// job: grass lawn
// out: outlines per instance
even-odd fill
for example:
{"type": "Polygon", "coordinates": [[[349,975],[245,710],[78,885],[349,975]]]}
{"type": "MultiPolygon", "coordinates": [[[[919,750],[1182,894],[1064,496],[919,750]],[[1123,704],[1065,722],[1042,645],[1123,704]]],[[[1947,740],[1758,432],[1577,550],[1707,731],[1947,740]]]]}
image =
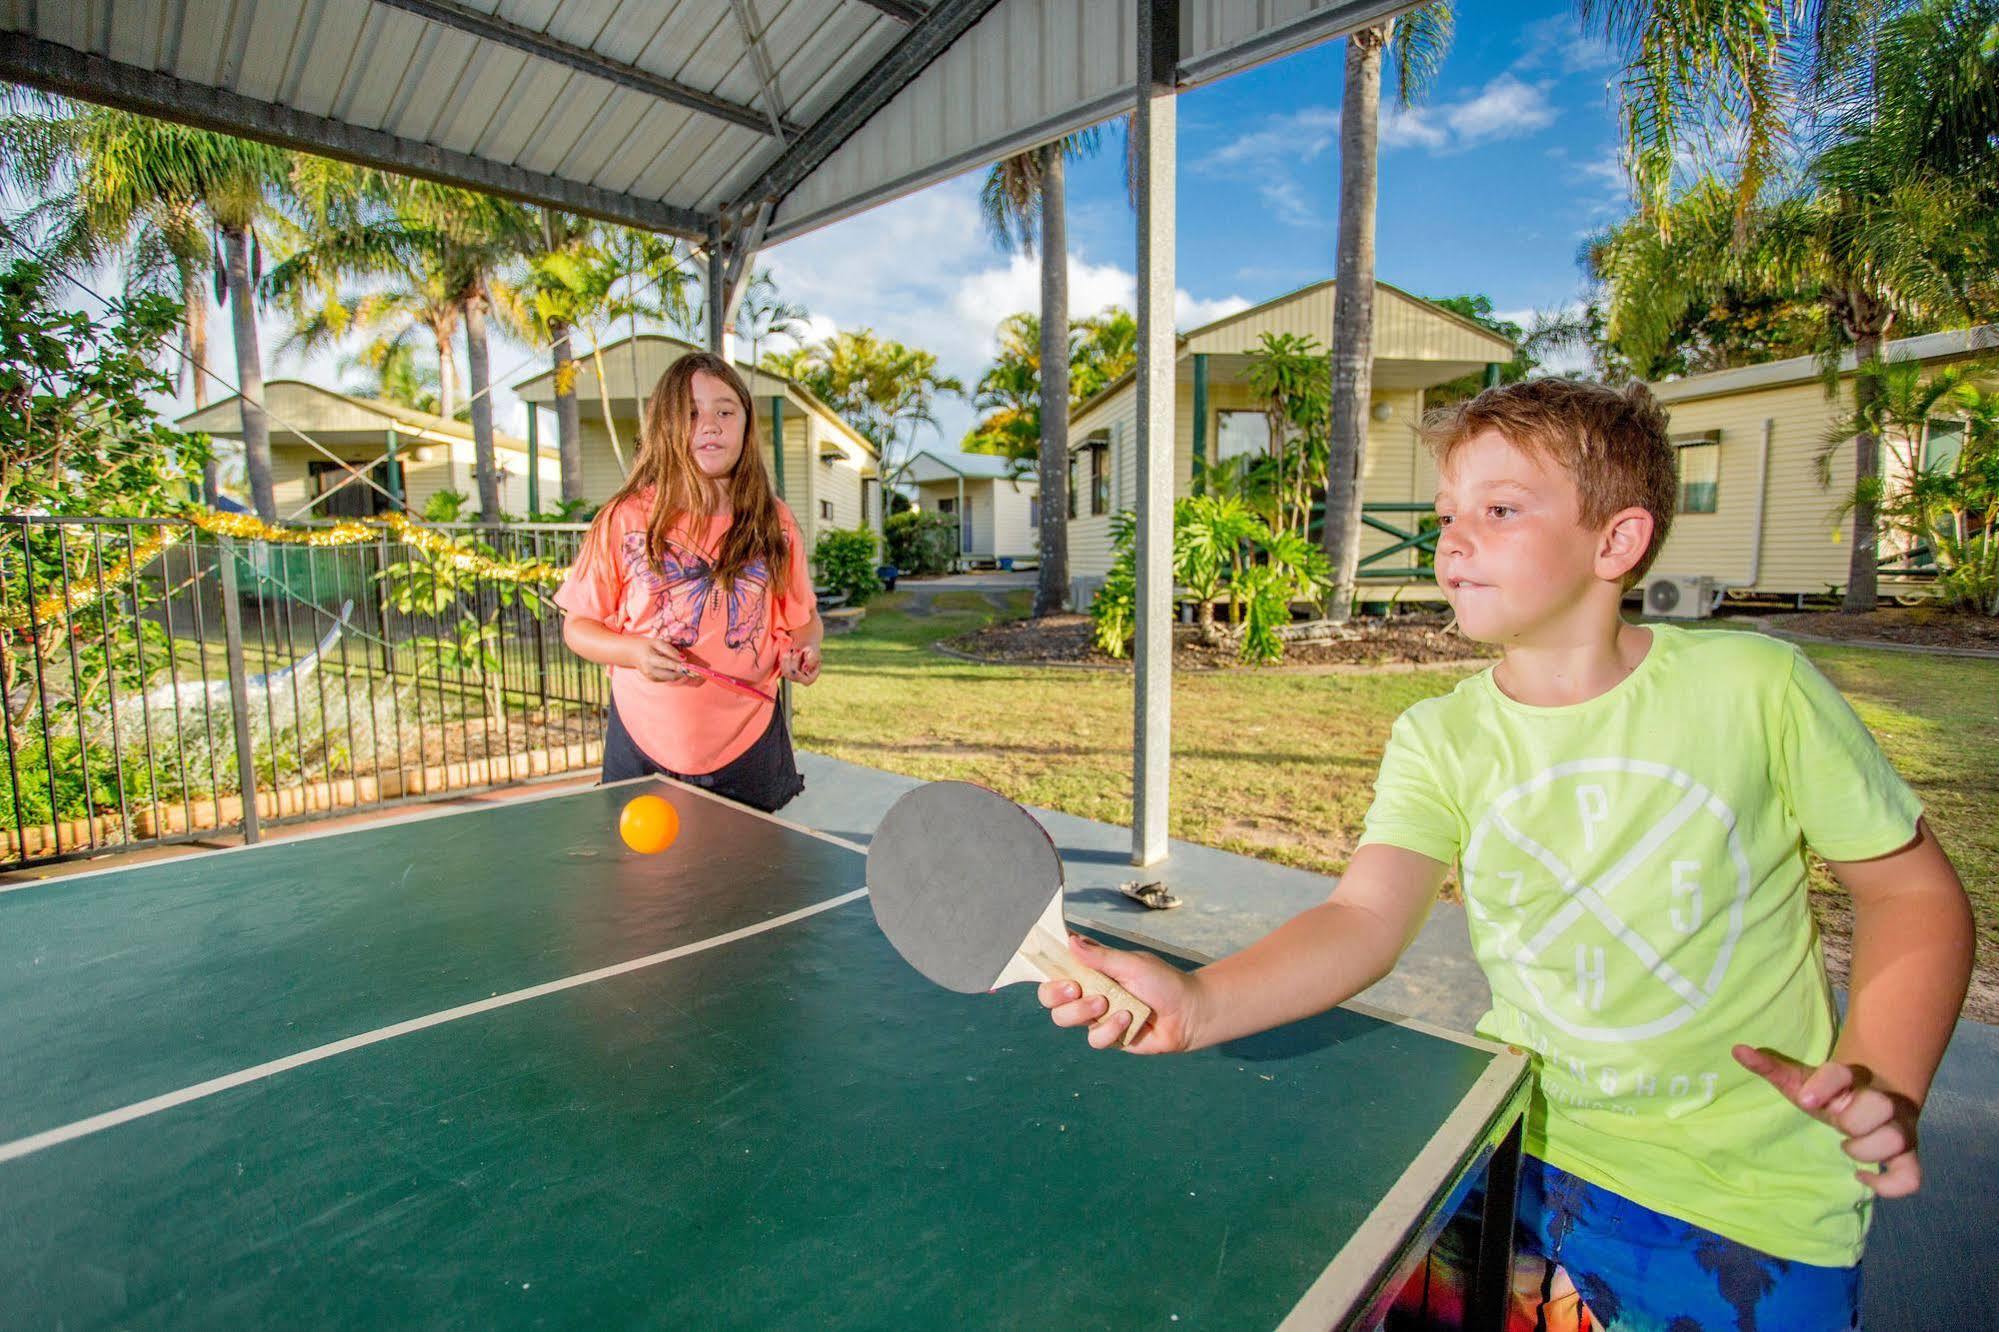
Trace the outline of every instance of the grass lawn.
{"type": "MultiPolygon", "coordinates": [[[[982,781],[1021,801],[1111,823],[1130,821],[1131,680],[1123,673],[1043,667],[994,667],[953,660],[929,650],[931,642],[975,629],[1004,613],[976,592],[938,593],[928,615],[912,614],[910,594],[900,592],[874,601],[857,629],[827,641],[825,675],[813,688],[798,691],[797,738],[802,747],[850,761],[928,779],[959,778],[982,781]]],[[[1174,687],[1171,834],[1175,837],[1330,874],[1343,870],[1371,795],[1374,770],[1395,715],[1420,699],[1448,692],[1469,670],[1453,668],[1337,676],[1256,672],[1177,676],[1174,687]]],[[[1999,980],[1999,662],[1813,645],[1808,654],[1847,695],[1921,799],[1970,890],[1979,922],[1981,972],[1999,980]]],[[[1845,912],[1829,879],[1821,913],[1838,955],[1845,912]]],[[[1006,614],[1025,614],[1031,595],[1011,593],[1006,614]]]]}

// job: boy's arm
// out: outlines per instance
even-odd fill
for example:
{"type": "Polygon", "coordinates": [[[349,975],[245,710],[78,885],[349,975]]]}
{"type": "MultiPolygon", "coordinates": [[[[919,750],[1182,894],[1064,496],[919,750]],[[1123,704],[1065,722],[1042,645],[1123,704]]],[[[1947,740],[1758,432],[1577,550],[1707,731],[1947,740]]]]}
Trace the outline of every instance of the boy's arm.
{"type": "Polygon", "coordinates": [[[1854,917],[1847,1017],[1829,1061],[1813,1069],[1775,1052],[1737,1048],[1743,1064],[1768,1079],[1800,1108],[1843,1132],[1849,1156],[1884,1168],[1860,1176],[1882,1196],[1903,1196],[1919,1187],[1915,1123],[1962,1006],[1972,966],[1973,928],[1968,901],[1956,872],[1924,820],[1919,822],[1917,838],[1899,851],[1866,861],[1831,862],[1831,869],[1852,897],[1854,917]]]}
{"type": "MultiPolygon", "coordinates": [[[[1319,1013],[1355,995],[1386,975],[1420,928],[1450,867],[1426,856],[1380,843],[1359,848],[1332,897],[1300,914],[1241,951],[1188,974],[1148,954],[1123,952],[1071,937],[1074,955],[1117,981],[1155,1009],[1153,1022],[1128,1049],[1133,1053],[1161,1053],[1202,1048],[1319,1013]]],[[[1130,1016],[1122,1011],[1103,1021],[1107,1005],[1101,996],[1082,997],[1072,981],[1050,981],[1039,987],[1040,998],[1059,1026],[1091,1025],[1090,1042],[1101,1048],[1116,1042],[1130,1016]]]]}

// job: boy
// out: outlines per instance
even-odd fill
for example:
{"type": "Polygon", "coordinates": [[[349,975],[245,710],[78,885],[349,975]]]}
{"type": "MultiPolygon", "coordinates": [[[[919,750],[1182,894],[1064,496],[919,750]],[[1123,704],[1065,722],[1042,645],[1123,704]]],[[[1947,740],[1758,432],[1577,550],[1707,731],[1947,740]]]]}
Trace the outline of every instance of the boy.
{"type": "MultiPolygon", "coordinates": [[[[1466,635],[1502,648],[1498,665],[1407,711],[1393,727],[1358,850],[1333,896],[1239,953],[1193,973],[1075,939],[1071,949],[1153,1006],[1155,1017],[1130,1050],[1144,1055],[1208,1046],[1326,1009],[1382,978],[1417,932],[1448,872],[1457,866],[1477,955],[1494,993],[1479,1034],[1533,1051],[1536,1075],[1519,1206],[1533,1303],[1582,1300],[1603,1327],[1758,1326],[1808,1332],[1856,1325],[1859,1265],[1872,1197],[1908,1195],[1919,1185],[1915,1122],[1968,984],[1973,936],[1965,892],[1906,788],[1843,699],[1793,647],[1753,634],[1628,625],[1618,607],[1662,544],[1675,507],[1675,465],[1663,415],[1647,393],[1546,378],[1489,390],[1426,427],[1439,466],[1437,580],[1466,635]],[[1807,846],[1827,861],[1854,901],[1850,1011],[1838,1025],[1807,899],[1807,846]]],[[[1092,1045],[1109,1046],[1129,1019],[1058,980],[1039,989],[1059,1026],[1089,1025],[1092,1045]]]]}

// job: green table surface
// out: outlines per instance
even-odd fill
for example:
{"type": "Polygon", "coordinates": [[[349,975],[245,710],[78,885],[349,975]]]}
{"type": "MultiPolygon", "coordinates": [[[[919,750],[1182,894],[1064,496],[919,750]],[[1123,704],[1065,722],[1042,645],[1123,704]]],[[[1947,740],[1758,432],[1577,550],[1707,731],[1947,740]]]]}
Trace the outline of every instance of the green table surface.
{"type": "Polygon", "coordinates": [[[659,857],[631,855],[614,833],[628,785],[37,884],[0,897],[0,1325],[11,1327],[384,1325],[1271,1326],[1286,1318],[1391,1189],[1508,1056],[1346,1010],[1216,1050],[1167,1059],[1098,1052],[1049,1023],[1025,987],[971,998],[928,986],[880,937],[864,897],[725,943],[368,1044],[23,1154],[33,1135],[361,1033],[741,930],[862,888],[865,857],[849,846],[671,787],[683,834],[659,857]]]}

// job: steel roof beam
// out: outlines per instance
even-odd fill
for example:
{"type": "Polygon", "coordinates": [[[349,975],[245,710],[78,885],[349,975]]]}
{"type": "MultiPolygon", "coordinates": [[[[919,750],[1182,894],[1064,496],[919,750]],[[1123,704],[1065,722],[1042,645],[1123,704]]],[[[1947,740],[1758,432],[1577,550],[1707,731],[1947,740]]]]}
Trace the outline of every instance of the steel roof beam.
{"type": "Polygon", "coordinates": [[[781,200],[955,42],[1000,2],[996,0],[938,0],[854,86],[785,150],[742,195],[738,205],[781,200]]]}
{"type": "Polygon", "coordinates": [[[904,0],[861,0],[861,2],[900,22],[910,25],[920,21],[929,13],[926,6],[904,0]]]}
{"type": "Polygon", "coordinates": [[[453,0],[373,0],[378,3],[571,68],[676,105],[768,135],[794,139],[804,128],[772,119],[757,110],[498,17],[472,9],[453,0]]]}
{"type": "Polygon", "coordinates": [[[0,33],[0,78],[58,94],[311,153],[557,208],[645,229],[699,240],[707,235],[711,220],[695,211],[504,164],[187,81],[20,34],[0,33]]]}

